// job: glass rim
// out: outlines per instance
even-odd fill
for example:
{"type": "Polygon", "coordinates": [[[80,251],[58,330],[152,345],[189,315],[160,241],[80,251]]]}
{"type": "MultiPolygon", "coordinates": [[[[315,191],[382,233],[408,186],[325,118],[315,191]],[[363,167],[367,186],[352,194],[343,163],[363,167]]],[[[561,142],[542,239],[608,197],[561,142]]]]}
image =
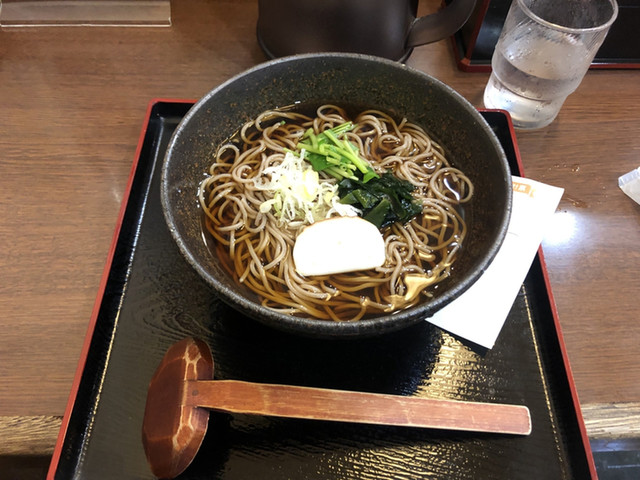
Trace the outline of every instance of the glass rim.
{"type": "Polygon", "coordinates": [[[605,22],[599,25],[592,27],[579,28],[566,26],[548,21],[534,13],[525,2],[527,0],[515,0],[527,15],[542,25],[563,32],[577,34],[581,34],[606,30],[611,26],[618,16],[619,8],[616,0],[606,0],[612,7],[612,13],[610,18],[605,22]]]}

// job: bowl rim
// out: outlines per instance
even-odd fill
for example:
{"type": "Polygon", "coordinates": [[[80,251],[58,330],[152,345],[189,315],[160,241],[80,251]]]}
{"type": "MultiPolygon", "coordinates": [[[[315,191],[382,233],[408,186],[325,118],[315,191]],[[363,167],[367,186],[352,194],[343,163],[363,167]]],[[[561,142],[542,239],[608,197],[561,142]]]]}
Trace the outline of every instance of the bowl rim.
{"type": "Polygon", "coordinates": [[[507,233],[512,207],[511,175],[506,156],[499,140],[486,121],[472,104],[450,86],[423,71],[405,64],[379,57],[354,53],[328,52],[298,54],[266,61],[237,74],[213,88],[196,102],[181,120],[170,138],[162,164],[160,190],[162,210],[171,235],[185,259],[226,304],[259,322],[284,331],[317,337],[352,337],[371,336],[399,330],[425,320],[466,291],[482,276],[497,254],[507,233]],[[381,63],[393,68],[400,68],[420,77],[455,98],[457,102],[478,124],[499,154],[505,182],[504,186],[508,193],[497,231],[497,236],[475,269],[467,273],[464,279],[433,300],[389,315],[383,315],[354,321],[336,322],[281,313],[263,306],[224,286],[200,264],[176,227],[176,219],[171,206],[168,172],[172,152],[186,126],[212,98],[238,80],[277,65],[333,58],[352,59],[356,62],[370,62],[381,63]]]}

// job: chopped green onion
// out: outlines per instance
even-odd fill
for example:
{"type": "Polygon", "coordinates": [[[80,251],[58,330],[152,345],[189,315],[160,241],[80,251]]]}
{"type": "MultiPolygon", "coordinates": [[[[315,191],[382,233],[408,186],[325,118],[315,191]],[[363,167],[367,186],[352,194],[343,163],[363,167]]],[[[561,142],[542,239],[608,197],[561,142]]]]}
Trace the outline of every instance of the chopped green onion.
{"type": "Polygon", "coordinates": [[[363,182],[367,182],[379,176],[368,163],[368,162],[359,156],[358,148],[347,140],[339,138],[354,127],[354,123],[346,122],[337,126],[322,132],[316,135],[311,128],[307,129],[297,147],[297,151],[305,150],[305,159],[310,162],[316,171],[322,171],[340,180],[344,178],[359,179],[353,172],[359,171],[363,182]]]}

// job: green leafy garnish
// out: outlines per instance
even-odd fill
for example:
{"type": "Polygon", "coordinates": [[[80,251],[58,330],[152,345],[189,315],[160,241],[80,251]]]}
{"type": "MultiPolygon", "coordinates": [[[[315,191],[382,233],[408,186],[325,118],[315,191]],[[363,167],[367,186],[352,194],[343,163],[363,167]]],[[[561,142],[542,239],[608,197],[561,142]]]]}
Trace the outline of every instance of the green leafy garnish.
{"type": "Polygon", "coordinates": [[[409,182],[398,178],[389,171],[380,176],[376,177],[367,182],[346,178],[340,181],[338,185],[338,193],[342,203],[349,204],[363,211],[363,218],[371,222],[379,228],[383,228],[395,222],[405,223],[422,212],[422,204],[411,195],[416,186],[409,182]]]}
{"type": "Polygon", "coordinates": [[[312,128],[306,131],[297,146],[298,151],[305,151],[304,157],[312,166],[313,170],[323,172],[339,180],[338,193],[341,203],[351,205],[363,212],[362,217],[382,229],[395,222],[405,223],[422,211],[422,205],[414,199],[412,193],[415,188],[409,181],[401,180],[388,171],[381,176],[376,173],[368,162],[361,157],[357,146],[343,138],[344,134],[354,128],[353,122],[346,122],[316,135],[312,128]]]}
{"type": "Polygon", "coordinates": [[[366,183],[375,178],[380,178],[373,168],[360,156],[357,146],[345,139],[340,138],[346,133],[354,128],[353,122],[346,122],[316,135],[312,129],[308,129],[297,146],[298,151],[305,150],[305,159],[310,162],[315,171],[322,171],[339,180],[349,179],[366,183]]]}

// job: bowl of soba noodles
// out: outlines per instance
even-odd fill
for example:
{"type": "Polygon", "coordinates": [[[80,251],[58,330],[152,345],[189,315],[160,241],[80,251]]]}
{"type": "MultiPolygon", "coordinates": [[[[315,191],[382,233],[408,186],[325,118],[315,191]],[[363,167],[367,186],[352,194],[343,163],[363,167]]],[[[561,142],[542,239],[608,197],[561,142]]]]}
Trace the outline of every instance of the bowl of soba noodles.
{"type": "Polygon", "coordinates": [[[401,329],[426,319],[462,294],[481,276],[496,254],[506,234],[511,208],[512,191],[510,169],[499,141],[478,111],[454,90],[429,75],[396,62],[357,54],[323,53],[287,57],[261,64],[221,84],[195,103],[177,127],[168,146],[161,174],[161,199],[167,225],[185,259],[224,302],[243,315],[280,330],[318,337],[372,336],[401,329]]]}

